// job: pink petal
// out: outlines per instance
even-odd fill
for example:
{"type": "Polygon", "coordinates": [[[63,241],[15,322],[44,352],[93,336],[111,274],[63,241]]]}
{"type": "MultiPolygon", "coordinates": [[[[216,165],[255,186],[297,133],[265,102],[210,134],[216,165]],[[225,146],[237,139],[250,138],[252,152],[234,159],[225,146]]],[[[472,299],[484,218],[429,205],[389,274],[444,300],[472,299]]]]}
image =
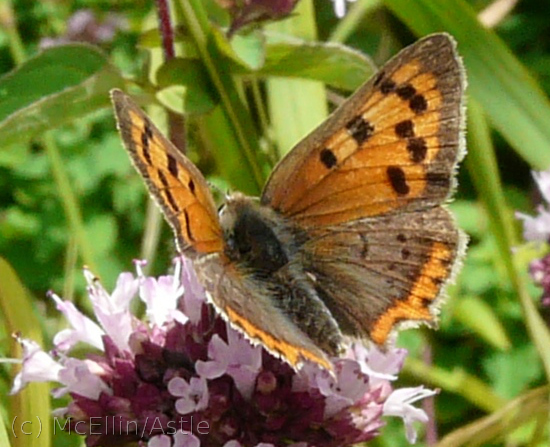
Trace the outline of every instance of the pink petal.
{"type": "Polygon", "coordinates": [[[79,342],[84,342],[100,350],[103,350],[102,336],[104,335],[104,331],[94,322],[82,313],[70,301],[63,301],[55,294],[51,293],[50,296],[56,303],[57,309],[62,313],[72,326],[72,329],[64,329],[56,334],[53,341],[57,349],[64,352],[70,350],[73,346],[79,342]]]}
{"type": "Polygon", "coordinates": [[[15,378],[10,394],[18,393],[27,383],[34,382],[38,382],[59,381],[59,374],[63,367],[48,354],[34,341],[21,338],[20,342],[23,348],[23,355],[22,368],[15,378]]]}

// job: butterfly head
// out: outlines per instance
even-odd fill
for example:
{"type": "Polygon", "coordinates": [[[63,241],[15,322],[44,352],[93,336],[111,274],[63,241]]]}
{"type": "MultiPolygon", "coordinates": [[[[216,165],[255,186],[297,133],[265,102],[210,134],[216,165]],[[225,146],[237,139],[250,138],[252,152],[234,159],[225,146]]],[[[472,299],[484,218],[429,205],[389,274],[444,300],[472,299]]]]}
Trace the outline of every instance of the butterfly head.
{"type": "Polygon", "coordinates": [[[237,193],[230,196],[220,211],[219,215],[225,246],[225,254],[230,260],[259,275],[270,275],[288,263],[292,252],[292,245],[289,241],[288,230],[283,219],[275,213],[272,209],[261,206],[257,199],[237,193]]]}

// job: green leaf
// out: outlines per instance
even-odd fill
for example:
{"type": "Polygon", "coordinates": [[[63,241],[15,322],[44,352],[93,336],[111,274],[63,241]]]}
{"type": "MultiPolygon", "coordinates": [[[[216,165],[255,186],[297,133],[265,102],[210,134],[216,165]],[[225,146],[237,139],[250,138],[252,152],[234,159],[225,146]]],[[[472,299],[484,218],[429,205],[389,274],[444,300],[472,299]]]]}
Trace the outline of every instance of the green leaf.
{"type": "MultiPolygon", "coordinates": [[[[309,41],[280,32],[265,31],[262,36],[253,35],[244,37],[237,35],[228,42],[221,32],[216,30],[215,37],[218,45],[225,56],[230,60],[232,72],[239,74],[252,74],[262,76],[269,76],[288,77],[314,80],[324,82],[332,87],[348,91],[353,91],[366,81],[377,70],[372,61],[363,53],[341,44],[329,42],[309,41]]],[[[288,27],[288,23],[283,24],[273,23],[270,28],[275,29],[280,26],[288,27]]],[[[286,21],[298,20],[298,15],[286,21]]]]}
{"type": "Polygon", "coordinates": [[[201,114],[209,112],[219,103],[219,99],[214,88],[208,79],[208,75],[203,65],[200,60],[192,59],[174,58],[161,65],[157,72],[157,80],[158,84],[162,89],[157,93],[157,97],[161,103],[176,112],[183,114],[201,114]]]}
{"type": "Polygon", "coordinates": [[[263,65],[265,58],[265,39],[261,33],[253,32],[246,34],[235,34],[229,41],[220,29],[213,28],[213,32],[214,38],[221,52],[235,64],[248,70],[254,70],[259,68],[263,65]]]}
{"type": "Polygon", "coordinates": [[[483,359],[484,368],[490,378],[496,392],[501,396],[508,398],[512,398],[516,396],[530,385],[537,381],[542,372],[541,364],[537,356],[536,348],[531,343],[503,352],[495,352],[483,359]],[[518,365],[529,365],[529,368],[518,368],[518,365]]]}
{"type": "Polygon", "coordinates": [[[464,60],[469,80],[469,94],[479,101],[493,126],[500,132],[521,156],[535,169],[547,169],[550,165],[550,103],[541,90],[536,81],[494,32],[486,28],[479,22],[473,9],[463,0],[434,1],[430,0],[385,0],[385,4],[406,24],[419,36],[444,30],[452,34],[458,42],[458,50],[464,60]]]}
{"type": "Polygon", "coordinates": [[[498,318],[495,310],[484,301],[476,296],[466,296],[456,300],[453,310],[454,317],[468,328],[477,334],[483,339],[494,347],[500,350],[506,350],[510,348],[511,344],[504,327],[498,318]]]}
{"type": "MultiPolygon", "coordinates": [[[[31,339],[42,345],[42,325],[32,303],[31,297],[21,283],[15,271],[4,259],[0,257],[0,308],[6,327],[5,333],[21,333],[23,337],[31,339]]],[[[12,413],[8,418],[10,422],[17,416],[17,421],[34,421],[32,425],[33,436],[24,436],[21,431],[16,429],[17,436],[24,438],[28,447],[49,446],[51,433],[50,414],[50,409],[49,383],[32,383],[26,389],[11,397],[11,409],[12,413]],[[38,432],[37,417],[42,423],[41,437],[36,436],[38,432]]],[[[12,343],[11,355],[15,358],[21,358],[20,348],[16,343],[12,343]]]]}
{"type": "MultiPolygon", "coordinates": [[[[274,139],[277,143],[280,155],[286,153],[300,140],[328,117],[328,109],[325,86],[320,82],[302,79],[283,79],[271,76],[266,83],[267,99],[274,139]]],[[[313,7],[311,0],[299,2],[293,16],[285,20],[270,24],[270,29],[278,33],[286,33],[300,39],[315,40],[317,32],[313,7]]]]}
{"type": "MultiPolygon", "coordinates": [[[[324,82],[331,87],[348,91],[353,91],[370,78],[376,69],[371,59],[362,53],[344,45],[329,42],[309,41],[285,34],[267,30],[264,34],[267,41],[265,45],[265,60],[260,61],[259,48],[240,50],[233,49],[237,45],[232,41],[232,47],[224,40],[217,36],[217,40],[224,53],[232,62],[231,69],[234,73],[243,75],[252,74],[259,76],[271,76],[297,78],[324,82]],[[257,50],[250,58],[256,57],[253,63],[246,61],[242,53],[246,51],[251,52],[257,50]]],[[[270,26],[274,28],[283,24],[275,23],[270,26]]]]}
{"type": "Polygon", "coordinates": [[[79,44],[50,48],[40,53],[0,79],[0,140],[4,147],[19,141],[26,141],[34,135],[62,124],[67,123],[109,104],[108,92],[112,88],[123,84],[120,74],[109,63],[104,54],[92,46],[79,44]]]}
{"type": "Polygon", "coordinates": [[[370,59],[362,53],[340,44],[323,42],[309,42],[279,34],[269,33],[268,38],[268,44],[266,48],[266,62],[255,74],[265,76],[293,77],[321,81],[332,87],[348,91],[353,91],[371,77],[376,70],[374,65],[370,59]]]}

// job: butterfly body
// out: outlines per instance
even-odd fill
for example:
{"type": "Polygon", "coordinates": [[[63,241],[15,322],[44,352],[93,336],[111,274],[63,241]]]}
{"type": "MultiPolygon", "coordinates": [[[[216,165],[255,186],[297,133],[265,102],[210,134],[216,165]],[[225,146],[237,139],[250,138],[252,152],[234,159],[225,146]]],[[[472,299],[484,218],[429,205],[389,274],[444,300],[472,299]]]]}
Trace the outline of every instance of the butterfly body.
{"type": "Polygon", "coordinates": [[[231,196],[220,211],[220,223],[223,233],[225,244],[225,253],[229,259],[252,271],[254,275],[262,276],[266,278],[275,273],[287,264],[296,254],[306,238],[306,233],[294,226],[269,207],[260,205],[258,201],[240,194],[231,196]]]}
{"type": "MultiPolygon", "coordinates": [[[[267,298],[266,315],[270,311],[280,312],[282,318],[289,321],[321,348],[317,354],[321,356],[325,354],[337,355],[343,349],[343,336],[336,321],[316,290],[315,277],[304,269],[304,253],[303,248],[310,238],[307,233],[268,206],[261,205],[257,199],[237,193],[228,198],[219,214],[225,249],[218,262],[224,262],[237,270],[238,278],[247,278],[249,290],[255,290],[267,298]]],[[[202,264],[210,265],[214,261],[210,258],[202,264]]],[[[206,271],[202,276],[209,276],[206,271]]],[[[203,271],[199,265],[198,270],[203,271]]]]}
{"type": "Polygon", "coordinates": [[[445,34],[433,34],[404,49],[339,107],[329,118],[287,154],[274,169],[259,200],[237,193],[230,196],[218,214],[206,181],[195,166],[167,140],[130,98],[119,91],[112,92],[120,133],[134,163],[173,228],[180,252],[192,258],[198,275],[220,315],[253,342],[258,343],[297,369],[308,360],[328,370],[333,369],[329,358],[341,352],[349,338],[366,339],[383,346],[397,327],[417,326],[420,322],[434,327],[446,283],[455,275],[466,246],[466,238],[458,229],[451,214],[443,205],[454,190],[456,166],[464,154],[463,128],[465,76],[452,38],[445,34]]]}

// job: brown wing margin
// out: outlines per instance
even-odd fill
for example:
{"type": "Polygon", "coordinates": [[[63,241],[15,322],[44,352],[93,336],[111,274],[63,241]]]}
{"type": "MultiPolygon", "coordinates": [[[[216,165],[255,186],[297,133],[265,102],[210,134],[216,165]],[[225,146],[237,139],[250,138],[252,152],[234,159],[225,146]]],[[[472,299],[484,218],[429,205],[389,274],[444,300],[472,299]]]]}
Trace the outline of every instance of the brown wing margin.
{"type": "Polygon", "coordinates": [[[180,251],[188,255],[222,251],[223,241],[215,205],[206,181],[198,169],[166,138],[162,134],[147,116],[128,95],[116,89],[111,91],[111,95],[121,137],[135,167],[144,179],[150,193],[162,210],[167,220],[174,230],[180,251]]]}

